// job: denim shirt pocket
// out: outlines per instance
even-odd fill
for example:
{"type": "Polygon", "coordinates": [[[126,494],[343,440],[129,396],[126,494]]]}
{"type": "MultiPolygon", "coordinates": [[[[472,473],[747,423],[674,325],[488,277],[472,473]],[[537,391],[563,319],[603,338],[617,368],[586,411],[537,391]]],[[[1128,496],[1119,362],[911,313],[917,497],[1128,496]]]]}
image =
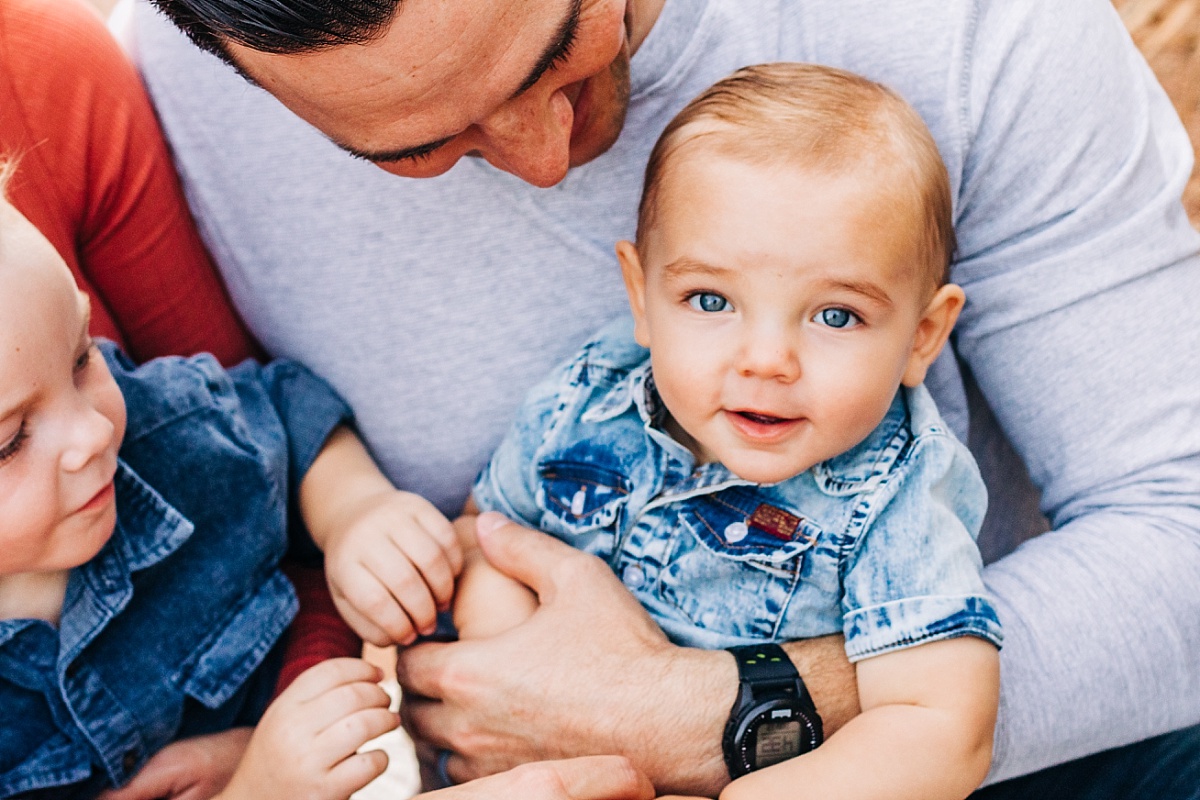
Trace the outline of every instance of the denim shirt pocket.
{"type": "Polygon", "coordinates": [[[678,609],[697,627],[740,638],[764,640],[774,639],[802,573],[806,555],[821,533],[821,529],[804,517],[768,502],[757,490],[735,486],[716,493],[690,498],[679,512],[679,524],[671,554],[662,571],[657,590],[661,598],[678,609]]]}
{"type": "Polygon", "coordinates": [[[182,690],[208,708],[218,709],[233,696],[261,664],[291,622],[297,610],[295,594],[287,578],[277,570],[232,616],[228,622],[205,640],[189,660],[192,666],[183,675],[182,690]]]}
{"type": "Polygon", "coordinates": [[[539,466],[539,504],[544,510],[543,527],[550,533],[575,535],[614,526],[629,496],[631,485],[628,477],[613,469],[595,464],[576,461],[557,460],[545,462],[539,466]]]}

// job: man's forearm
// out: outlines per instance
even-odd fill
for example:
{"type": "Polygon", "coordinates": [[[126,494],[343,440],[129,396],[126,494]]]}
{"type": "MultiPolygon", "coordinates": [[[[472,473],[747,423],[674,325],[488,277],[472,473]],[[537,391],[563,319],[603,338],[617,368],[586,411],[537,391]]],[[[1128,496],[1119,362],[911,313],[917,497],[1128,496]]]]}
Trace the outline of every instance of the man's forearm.
{"type": "Polygon", "coordinates": [[[1000,714],[989,783],[1200,722],[1200,547],[1200,533],[1165,526],[1127,514],[1110,513],[1087,516],[1056,532],[1039,537],[985,570],[985,582],[994,596],[1005,631],[1000,714]]]}

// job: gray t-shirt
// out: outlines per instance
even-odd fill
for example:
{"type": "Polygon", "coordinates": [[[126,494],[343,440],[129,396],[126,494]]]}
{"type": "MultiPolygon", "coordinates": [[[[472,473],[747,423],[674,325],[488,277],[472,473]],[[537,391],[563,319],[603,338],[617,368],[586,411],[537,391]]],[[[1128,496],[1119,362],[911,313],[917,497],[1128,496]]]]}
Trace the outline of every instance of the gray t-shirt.
{"type": "Polygon", "coordinates": [[[1005,627],[1001,708],[992,781],[1200,721],[1200,329],[1193,299],[1200,296],[1200,238],[1189,226],[1178,200],[1191,166],[1190,144],[1164,95],[1105,0],[907,0],[671,0],[633,62],[632,102],[625,129],[615,147],[550,189],[537,189],[472,158],[435,180],[402,179],[350,158],[260,90],[197,49],[142,4],[132,16],[132,41],[206,238],[245,320],[273,355],[304,361],[349,399],[368,444],[392,480],[455,513],[529,387],[626,306],[612,244],[633,234],[643,164],[657,134],[686,100],[742,64],[780,60],[816,61],[859,72],[895,88],[919,110],[936,138],[952,181],[961,254],[953,273],[969,297],[952,344],[928,382],[946,418],[980,460],[993,500],[980,545],[991,565],[984,574],[1005,627]]]}

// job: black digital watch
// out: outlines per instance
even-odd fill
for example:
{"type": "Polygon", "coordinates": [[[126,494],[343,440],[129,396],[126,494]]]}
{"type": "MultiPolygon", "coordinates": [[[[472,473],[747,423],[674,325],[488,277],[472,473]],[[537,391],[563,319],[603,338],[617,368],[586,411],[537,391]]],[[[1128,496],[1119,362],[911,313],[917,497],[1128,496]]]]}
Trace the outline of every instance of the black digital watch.
{"type": "Polygon", "coordinates": [[[739,689],[723,737],[723,754],[732,779],[813,750],[823,742],[822,723],[814,703],[796,669],[782,648],[774,643],[728,648],[736,659],[739,675],[739,689]]]}

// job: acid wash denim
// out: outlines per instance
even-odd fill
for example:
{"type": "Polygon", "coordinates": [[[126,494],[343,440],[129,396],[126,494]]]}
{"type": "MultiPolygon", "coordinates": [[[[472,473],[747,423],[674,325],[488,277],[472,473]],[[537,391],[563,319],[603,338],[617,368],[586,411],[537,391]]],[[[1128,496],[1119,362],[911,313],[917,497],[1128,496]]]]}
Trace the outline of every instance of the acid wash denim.
{"type": "Polygon", "coordinates": [[[696,464],[691,453],[662,430],[665,412],[653,386],[648,352],[633,342],[631,323],[625,318],[605,328],[574,358],[530,392],[516,422],[473,487],[479,509],[498,511],[607,561],[670,638],[680,645],[713,648],[843,633],[851,661],[927,642],[970,634],[1001,645],[1000,623],[980,579],[981,560],[974,541],[987,506],[984,486],[968,450],[947,431],[925,389],[900,390],[881,424],[858,446],[784,482],[763,486],[740,479],[719,463],[696,464]]]}
{"type": "MultiPolygon", "coordinates": [[[[226,373],[211,357],[159,359],[138,369],[107,342],[101,350],[127,402],[128,426],[115,479],[118,518],[114,533],[96,557],[71,572],[59,629],[39,620],[0,620],[0,797],[93,798],[103,788],[125,784],[151,755],[176,739],[255,723],[271,696],[278,671],[278,641],[296,612],[296,597],[277,565],[289,547],[289,506],[300,481],[334,427],[350,419],[348,408],[323,381],[295,363],[277,362],[264,367],[248,362],[226,373]]],[[[292,526],[293,553],[313,547],[299,526],[292,526]]]]}

